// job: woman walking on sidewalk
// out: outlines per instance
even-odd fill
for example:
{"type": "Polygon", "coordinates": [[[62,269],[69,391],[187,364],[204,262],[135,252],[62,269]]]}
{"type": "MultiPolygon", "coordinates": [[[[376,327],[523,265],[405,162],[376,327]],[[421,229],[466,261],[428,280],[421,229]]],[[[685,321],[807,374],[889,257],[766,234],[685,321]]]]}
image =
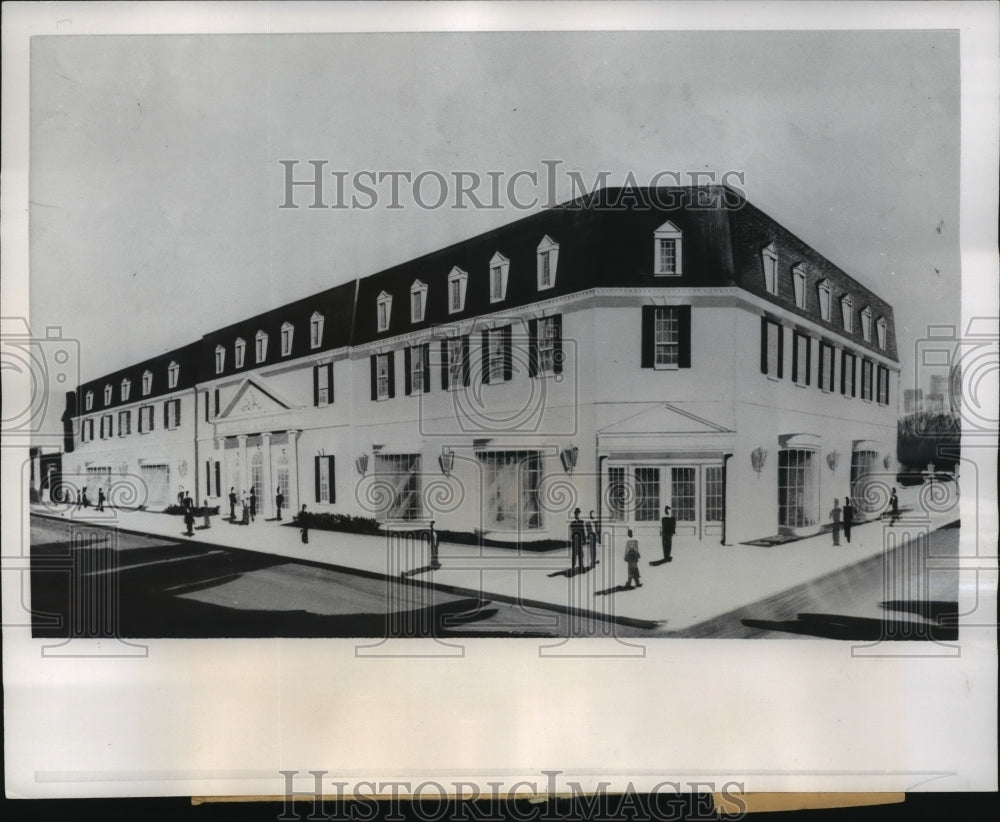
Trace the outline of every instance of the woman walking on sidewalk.
{"type": "Polygon", "coordinates": [[[248,502],[245,492],[242,498],[242,514],[241,525],[249,525],[250,519],[250,511],[248,502]]]}
{"type": "Polygon", "coordinates": [[[624,587],[631,590],[633,579],[635,583],[635,587],[641,587],[642,584],[640,580],[639,565],[640,554],[638,548],[638,541],[634,539],[632,530],[628,529],[627,533],[628,537],[624,558],[627,564],[628,572],[627,582],[624,587]]]}
{"type": "Polygon", "coordinates": [[[209,499],[207,497],[204,501],[203,518],[203,528],[208,530],[211,526],[210,513],[209,499]]]}

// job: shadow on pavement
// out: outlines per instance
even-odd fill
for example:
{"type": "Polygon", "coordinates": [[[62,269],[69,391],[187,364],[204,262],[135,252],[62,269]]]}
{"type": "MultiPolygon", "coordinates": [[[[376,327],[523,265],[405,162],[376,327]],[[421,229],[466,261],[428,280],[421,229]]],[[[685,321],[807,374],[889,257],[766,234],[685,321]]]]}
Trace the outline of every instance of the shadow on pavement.
{"type": "Polygon", "coordinates": [[[891,618],[879,619],[831,614],[820,614],[800,613],[796,620],[775,621],[769,620],[743,619],[742,624],[747,627],[771,631],[779,631],[822,638],[872,642],[882,640],[893,641],[898,640],[953,641],[958,639],[958,626],[943,626],[928,622],[922,622],[891,618]]]}

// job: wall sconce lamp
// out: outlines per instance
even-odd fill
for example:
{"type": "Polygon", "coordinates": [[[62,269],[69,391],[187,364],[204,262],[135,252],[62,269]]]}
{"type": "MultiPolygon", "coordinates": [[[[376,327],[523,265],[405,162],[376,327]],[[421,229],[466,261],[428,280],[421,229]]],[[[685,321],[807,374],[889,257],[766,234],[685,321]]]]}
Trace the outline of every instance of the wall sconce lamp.
{"type": "Polygon", "coordinates": [[[751,461],[753,469],[759,476],[766,462],[767,455],[768,451],[759,446],[751,452],[751,461]]]}
{"type": "Polygon", "coordinates": [[[438,459],[442,473],[446,476],[450,476],[451,471],[453,470],[455,458],[455,452],[449,448],[445,448],[438,459]]]}
{"type": "Polygon", "coordinates": [[[364,453],[355,459],[355,465],[356,469],[361,476],[365,476],[366,472],[367,472],[369,459],[367,453],[364,453]]]}
{"type": "Polygon", "coordinates": [[[575,446],[571,446],[570,448],[564,449],[560,452],[560,457],[564,470],[568,473],[572,473],[577,464],[579,448],[575,446]]]}
{"type": "Polygon", "coordinates": [[[826,461],[829,468],[832,472],[836,471],[839,461],[839,453],[837,450],[833,450],[826,455],[826,461]]]}

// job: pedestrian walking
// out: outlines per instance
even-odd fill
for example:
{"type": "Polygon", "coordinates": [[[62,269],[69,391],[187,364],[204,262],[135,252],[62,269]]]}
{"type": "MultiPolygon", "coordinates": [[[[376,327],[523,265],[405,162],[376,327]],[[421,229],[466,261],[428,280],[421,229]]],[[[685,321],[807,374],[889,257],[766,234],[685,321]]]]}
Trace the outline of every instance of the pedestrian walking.
{"type": "Polygon", "coordinates": [[[237,502],[237,496],[235,492],[235,488],[231,487],[228,497],[230,506],[230,521],[235,521],[236,517],[235,511],[237,502]]]}
{"type": "Polygon", "coordinates": [[[284,495],[282,494],[280,486],[277,489],[276,497],[275,498],[277,514],[277,520],[281,521],[282,517],[282,509],[284,502],[284,495]]]}
{"type": "Polygon", "coordinates": [[[665,506],[664,511],[665,516],[661,518],[661,537],[663,556],[663,562],[672,562],[672,541],[676,528],[676,519],[670,513],[670,506],[665,506]]]}
{"type": "Polygon", "coordinates": [[[244,493],[241,501],[242,507],[241,525],[249,525],[250,521],[250,510],[248,500],[246,494],[244,493]]]}
{"type": "Polygon", "coordinates": [[[430,552],[430,567],[436,570],[441,568],[441,564],[439,560],[439,536],[434,527],[435,521],[431,520],[429,524],[429,529],[428,533],[430,552]]]}
{"type": "Polygon", "coordinates": [[[899,518],[899,504],[896,487],[892,487],[889,502],[890,526],[894,525],[899,518]]]}
{"type": "Polygon", "coordinates": [[[77,489],[76,509],[82,509],[83,505],[83,493],[81,489],[77,489]]]}
{"type": "Polygon", "coordinates": [[[577,507],[574,511],[574,518],[569,525],[569,538],[571,550],[571,565],[574,570],[579,566],[581,570],[584,568],[583,545],[585,537],[585,526],[580,517],[581,509],[577,507]]]}
{"type": "Polygon", "coordinates": [[[830,517],[832,526],[832,538],[834,546],[840,546],[841,521],[842,511],[838,498],[834,498],[834,506],[830,513],[830,517]]]}
{"type": "Polygon", "coordinates": [[[298,516],[298,522],[300,529],[302,543],[309,543],[308,533],[310,524],[310,516],[304,503],[298,516]]]}
{"type": "Polygon", "coordinates": [[[637,540],[633,538],[633,532],[629,528],[627,532],[628,537],[626,544],[624,558],[627,564],[627,579],[625,587],[630,589],[634,580],[635,587],[641,587],[639,568],[639,563],[640,555],[637,540]]]}
{"type": "Polygon", "coordinates": [[[589,513],[589,519],[586,523],[586,534],[589,550],[590,568],[595,567],[598,562],[597,557],[597,546],[600,539],[600,527],[599,523],[595,518],[595,513],[592,509],[589,513]]]}
{"type": "Polygon", "coordinates": [[[84,509],[89,508],[90,502],[88,498],[87,490],[88,489],[84,488],[82,494],[82,505],[84,509]]]}
{"type": "Polygon", "coordinates": [[[250,521],[254,522],[257,511],[257,499],[255,489],[251,488],[249,499],[249,513],[250,521]]]}
{"type": "Polygon", "coordinates": [[[211,516],[210,509],[209,498],[205,498],[204,502],[203,515],[203,528],[208,530],[211,526],[211,516]]]}
{"type": "Polygon", "coordinates": [[[184,511],[184,521],[186,528],[185,535],[190,537],[193,536],[193,530],[195,518],[193,508],[189,506],[185,506],[184,511]]]}
{"type": "Polygon", "coordinates": [[[96,510],[99,511],[104,511],[104,504],[106,497],[103,488],[99,488],[98,493],[98,500],[96,510]]]}
{"type": "Polygon", "coordinates": [[[851,541],[851,529],[854,517],[854,509],[850,497],[845,497],[843,508],[843,528],[845,539],[849,545],[851,541]]]}

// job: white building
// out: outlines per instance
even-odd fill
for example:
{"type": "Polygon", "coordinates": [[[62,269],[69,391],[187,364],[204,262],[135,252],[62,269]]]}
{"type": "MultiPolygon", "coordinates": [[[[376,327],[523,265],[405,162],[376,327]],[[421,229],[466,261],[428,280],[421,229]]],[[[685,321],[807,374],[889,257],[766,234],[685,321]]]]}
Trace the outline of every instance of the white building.
{"type": "MultiPolygon", "coordinates": [[[[678,519],[678,539],[717,544],[819,530],[836,497],[865,497],[865,485],[876,473],[894,471],[898,366],[891,306],[732,191],[714,188],[631,191],[609,189],[206,335],[196,347],[198,376],[185,395],[195,411],[171,431],[172,467],[198,465],[189,482],[198,499],[256,488],[264,516],[273,516],[274,493],[280,488],[290,508],[376,517],[392,527],[413,527],[435,518],[438,528],[514,544],[564,539],[574,507],[653,539],[666,504],[678,519]]],[[[117,440],[90,438],[78,451],[96,466],[146,464],[166,441],[137,433],[117,440]]],[[[84,427],[106,411],[80,407],[84,427]]],[[[101,388],[110,378],[81,386],[82,396],[101,388]]]]}

